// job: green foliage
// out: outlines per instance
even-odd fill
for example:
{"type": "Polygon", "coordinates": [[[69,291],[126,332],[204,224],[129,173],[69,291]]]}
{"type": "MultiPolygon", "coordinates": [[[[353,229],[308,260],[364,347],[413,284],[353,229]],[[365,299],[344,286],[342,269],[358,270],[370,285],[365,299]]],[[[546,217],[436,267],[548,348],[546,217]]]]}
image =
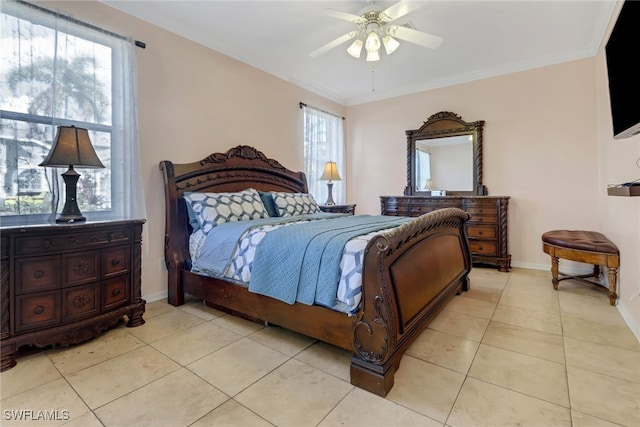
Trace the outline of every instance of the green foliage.
{"type": "Polygon", "coordinates": [[[10,196],[5,199],[3,208],[0,211],[4,215],[14,215],[37,214],[43,214],[51,212],[50,202],[47,197],[46,193],[43,192],[35,195],[24,195],[10,196]]]}

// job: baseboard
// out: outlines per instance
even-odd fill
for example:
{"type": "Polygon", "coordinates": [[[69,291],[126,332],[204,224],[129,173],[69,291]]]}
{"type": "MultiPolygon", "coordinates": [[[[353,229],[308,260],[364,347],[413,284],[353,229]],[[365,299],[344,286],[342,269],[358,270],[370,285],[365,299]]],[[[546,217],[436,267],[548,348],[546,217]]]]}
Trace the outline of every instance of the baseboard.
{"type": "Polygon", "coordinates": [[[625,322],[629,327],[631,331],[635,336],[640,343],[640,327],[631,314],[626,308],[626,307],[618,303],[617,308],[623,318],[625,322]]]}
{"type": "MultiPolygon", "coordinates": [[[[564,260],[560,260],[560,272],[572,275],[587,274],[593,272],[593,267],[584,263],[580,263],[564,260]]],[[[551,264],[541,264],[512,261],[512,267],[528,269],[548,271],[551,275],[551,264]]]]}
{"type": "Polygon", "coordinates": [[[161,291],[163,292],[159,292],[151,294],[142,295],[143,298],[147,303],[160,300],[166,300],[168,297],[168,292],[166,291],[161,291]]]}
{"type": "Polygon", "coordinates": [[[512,261],[511,265],[516,268],[520,268],[538,270],[546,270],[550,271],[550,265],[540,264],[528,263],[524,262],[512,261]]]}

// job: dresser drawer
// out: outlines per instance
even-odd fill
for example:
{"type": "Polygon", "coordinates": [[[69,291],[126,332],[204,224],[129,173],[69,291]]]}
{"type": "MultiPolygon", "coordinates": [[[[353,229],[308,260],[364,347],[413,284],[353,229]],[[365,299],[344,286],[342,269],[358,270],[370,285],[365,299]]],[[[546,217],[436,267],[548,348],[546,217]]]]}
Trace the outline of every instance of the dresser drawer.
{"type": "Polygon", "coordinates": [[[412,217],[416,217],[432,211],[436,209],[435,208],[431,206],[419,204],[413,204],[412,202],[411,206],[410,215],[412,217]]]}
{"type": "Polygon", "coordinates": [[[463,203],[464,210],[476,208],[484,208],[492,210],[495,212],[498,203],[498,199],[485,198],[479,197],[481,198],[464,198],[463,203]]]}
{"type": "Polygon", "coordinates": [[[401,216],[409,216],[410,208],[408,199],[403,199],[391,198],[385,199],[383,198],[381,202],[381,211],[382,215],[401,216]]]}
{"type": "Polygon", "coordinates": [[[470,224],[472,225],[467,224],[466,228],[467,234],[469,238],[494,239],[497,237],[497,225],[482,225],[470,224]]]}
{"type": "Polygon", "coordinates": [[[498,222],[498,216],[494,213],[476,213],[467,211],[470,215],[470,222],[485,223],[494,223],[494,224],[498,222]]]}
{"type": "Polygon", "coordinates": [[[102,251],[102,277],[107,278],[125,273],[130,271],[130,265],[129,246],[120,246],[118,247],[110,248],[102,251]]]}
{"type": "Polygon", "coordinates": [[[51,326],[60,323],[60,291],[50,291],[16,297],[15,320],[15,328],[16,332],[32,329],[51,326]]]}
{"type": "Polygon", "coordinates": [[[470,240],[469,244],[472,254],[485,255],[497,255],[497,245],[495,241],[489,241],[475,240],[477,241],[470,240]]]}
{"type": "Polygon", "coordinates": [[[60,285],[60,258],[56,256],[50,256],[48,257],[43,257],[20,259],[16,260],[15,267],[16,284],[15,289],[16,294],[23,294],[27,292],[42,291],[58,289],[60,285]]]}
{"type": "Polygon", "coordinates": [[[99,280],[99,261],[100,251],[87,251],[87,252],[68,254],[62,256],[63,269],[62,286],[64,287],[81,285],[99,280]]]}
{"type": "Polygon", "coordinates": [[[62,294],[62,322],[71,321],[98,314],[100,310],[100,286],[97,284],[91,284],[89,285],[63,289],[62,294]]]}
{"type": "Polygon", "coordinates": [[[15,238],[15,254],[20,255],[40,253],[56,253],[61,251],[74,250],[85,250],[100,246],[106,243],[126,243],[131,241],[129,228],[122,228],[102,229],[89,232],[70,232],[63,234],[52,234],[47,236],[19,237],[15,238]]]}
{"type": "Polygon", "coordinates": [[[102,311],[113,309],[122,305],[126,305],[128,301],[129,289],[129,276],[122,276],[117,278],[102,282],[102,311]]]}

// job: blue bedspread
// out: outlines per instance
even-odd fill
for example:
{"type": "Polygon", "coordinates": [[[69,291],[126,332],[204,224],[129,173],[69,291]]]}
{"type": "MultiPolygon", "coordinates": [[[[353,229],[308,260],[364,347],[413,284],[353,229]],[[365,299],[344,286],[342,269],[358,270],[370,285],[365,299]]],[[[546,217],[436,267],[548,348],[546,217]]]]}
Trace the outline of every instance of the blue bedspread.
{"type": "Polygon", "coordinates": [[[322,219],[328,219],[346,215],[347,214],[319,213],[287,217],[272,217],[247,221],[236,221],[220,224],[215,227],[209,232],[199,255],[193,262],[192,271],[203,273],[216,277],[222,277],[229,266],[232,256],[240,242],[241,235],[250,230],[261,226],[268,225],[286,224],[290,222],[311,221],[322,219]]]}
{"type": "Polygon", "coordinates": [[[329,307],[333,307],[335,303],[337,285],[340,278],[340,260],[345,244],[354,237],[372,232],[395,227],[410,221],[410,218],[400,217],[358,215],[337,218],[326,221],[315,221],[305,224],[279,228],[268,233],[257,247],[249,287],[250,291],[266,295],[292,304],[296,301],[310,305],[315,303],[329,307]]]}

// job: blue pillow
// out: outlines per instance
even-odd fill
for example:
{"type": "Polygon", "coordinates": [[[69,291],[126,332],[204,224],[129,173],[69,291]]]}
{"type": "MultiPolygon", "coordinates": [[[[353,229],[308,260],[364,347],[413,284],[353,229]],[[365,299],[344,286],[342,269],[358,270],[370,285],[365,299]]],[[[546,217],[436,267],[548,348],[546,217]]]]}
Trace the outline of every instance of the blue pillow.
{"type": "Polygon", "coordinates": [[[193,209],[192,204],[185,200],[185,203],[187,211],[189,224],[191,225],[192,231],[194,233],[198,230],[200,229],[200,224],[198,220],[197,216],[193,209]]]}
{"type": "Polygon", "coordinates": [[[258,190],[258,192],[261,198],[265,208],[267,212],[270,217],[278,217],[278,211],[272,196],[269,192],[265,192],[258,190]]]}

